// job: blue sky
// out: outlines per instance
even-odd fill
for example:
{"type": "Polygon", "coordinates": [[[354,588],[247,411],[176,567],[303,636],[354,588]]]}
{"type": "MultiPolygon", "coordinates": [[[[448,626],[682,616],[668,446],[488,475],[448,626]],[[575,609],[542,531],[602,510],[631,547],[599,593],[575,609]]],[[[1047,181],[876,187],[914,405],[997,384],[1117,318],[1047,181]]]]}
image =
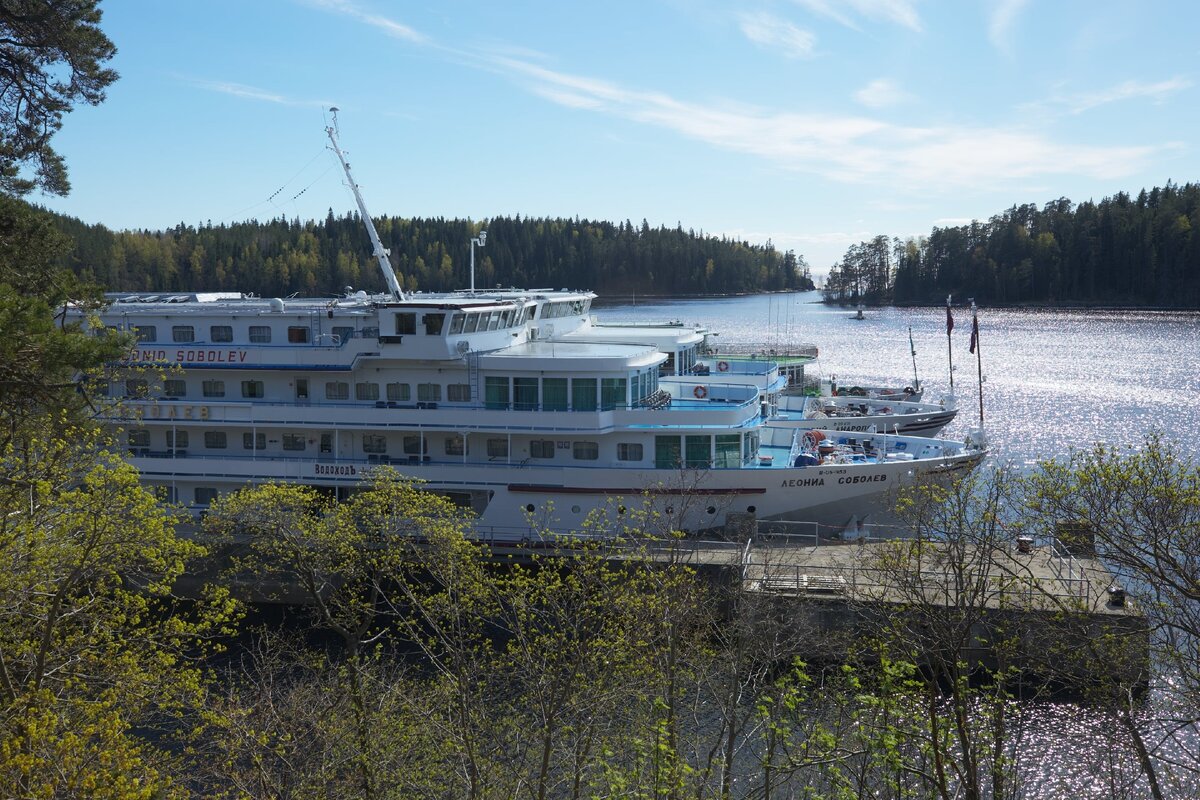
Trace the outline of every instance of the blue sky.
{"type": "Polygon", "coordinates": [[[144,229],[278,217],[320,218],[354,208],[323,135],[329,105],[339,106],[340,136],[372,214],[483,219],[503,215],[575,217],[675,226],[796,250],[822,273],[854,243],[881,234],[903,237],[991,216],[1017,203],[1094,199],[1151,186],[1200,180],[1199,3],[1087,0],[745,0],[609,0],[603,3],[337,0],[107,0],[102,26],[119,49],[113,65],[122,74],[101,106],[73,111],[55,142],[69,166],[73,190],[67,198],[29,197],[53,209],[114,228],[144,229]]]}

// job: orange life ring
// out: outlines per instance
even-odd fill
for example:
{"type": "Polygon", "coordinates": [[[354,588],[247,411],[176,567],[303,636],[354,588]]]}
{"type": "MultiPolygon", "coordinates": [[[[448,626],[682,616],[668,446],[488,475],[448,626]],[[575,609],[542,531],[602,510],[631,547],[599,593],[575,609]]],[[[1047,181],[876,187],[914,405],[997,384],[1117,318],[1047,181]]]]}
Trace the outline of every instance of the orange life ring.
{"type": "Polygon", "coordinates": [[[728,371],[729,367],[728,362],[724,361],[720,361],[717,363],[717,367],[720,372],[728,371]]]}
{"type": "Polygon", "coordinates": [[[805,433],[803,437],[804,443],[809,449],[815,449],[826,437],[820,430],[810,430],[805,433]]]}
{"type": "Polygon", "coordinates": [[[708,392],[706,387],[702,385],[697,385],[693,391],[694,396],[698,399],[706,399],[708,392]]]}

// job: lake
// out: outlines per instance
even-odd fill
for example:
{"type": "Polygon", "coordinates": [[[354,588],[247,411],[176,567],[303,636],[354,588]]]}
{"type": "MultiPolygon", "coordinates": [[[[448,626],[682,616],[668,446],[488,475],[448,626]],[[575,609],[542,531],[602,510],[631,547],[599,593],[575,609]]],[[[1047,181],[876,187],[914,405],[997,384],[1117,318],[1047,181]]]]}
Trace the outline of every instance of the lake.
{"type": "MultiPolygon", "coordinates": [[[[983,308],[979,310],[985,425],[992,447],[991,461],[1027,468],[1044,459],[1061,457],[1100,440],[1117,447],[1136,446],[1147,431],[1159,429],[1188,457],[1200,460],[1200,312],[1185,312],[983,308]]],[[[732,352],[747,347],[785,349],[804,343],[819,346],[818,375],[837,376],[839,385],[911,385],[914,371],[908,336],[911,327],[918,376],[926,388],[925,399],[934,401],[950,391],[945,308],[867,308],[860,322],[852,309],[823,306],[818,292],[711,299],[678,299],[631,303],[598,303],[594,312],[603,321],[617,322],[681,320],[700,323],[719,333],[717,345],[732,352]]],[[[1020,788],[1028,798],[1146,797],[1147,787],[1138,776],[1135,755],[1113,729],[1111,716],[1067,702],[1020,704],[1020,788]],[[1116,775],[1118,786],[1106,783],[1116,775]]],[[[960,415],[942,435],[959,438],[978,420],[978,383],[975,357],[968,353],[971,327],[970,308],[955,307],[952,341],[960,415]]],[[[1198,738],[1187,728],[1161,743],[1160,757],[1192,763],[1198,738]]],[[[1166,794],[1174,798],[1200,797],[1200,776],[1183,770],[1166,794]]],[[[1147,703],[1150,710],[1166,703],[1171,692],[1161,690],[1169,680],[1161,676],[1147,703]]]]}
{"type": "MultiPolygon", "coordinates": [[[[1200,457],[1200,312],[980,308],[979,315],[985,426],[992,446],[993,460],[1025,466],[1103,441],[1116,446],[1137,445],[1144,432],[1158,428],[1176,442],[1183,454],[1200,457]]],[[[880,384],[904,386],[913,382],[913,361],[909,347],[909,328],[915,345],[917,373],[925,389],[925,399],[934,401],[950,391],[945,308],[890,307],[865,309],[863,321],[854,319],[853,309],[821,305],[819,292],[723,298],[677,299],[615,304],[598,303],[594,311],[602,321],[619,322],[680,320],[700,323],[719,333],[716,346],[732,351],[748,346],[766,346],[781,350],[806,342],[820,347],[820,358],[814,371],[825,378],[835,374],[841,386],[880,384]]],[[[975,357],[968,352],[971,328],[970,308],[955,306],[953,334],[954,388],[960,404],[960,415],[943,435],[959,439],[978,419],[978,383],[975,357]]]]}

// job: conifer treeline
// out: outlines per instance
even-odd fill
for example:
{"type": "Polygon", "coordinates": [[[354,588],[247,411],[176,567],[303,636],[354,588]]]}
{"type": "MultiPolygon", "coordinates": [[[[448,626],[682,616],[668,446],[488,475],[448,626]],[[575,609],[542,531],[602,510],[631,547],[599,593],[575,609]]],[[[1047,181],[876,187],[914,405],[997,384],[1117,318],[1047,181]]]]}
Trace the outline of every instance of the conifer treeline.
{"type": "MultiPolygon", "coordinates": [[[[788,251],[675,229],[573,219],[495,218],[484,226],[466,220],[377,218],[377,229],[405,289],[434,291],[466,288],[470,281],[470,239],[487,227],[486,247],[476,248],[476,286],[563,287],[595,290],[602,294],[719,294],[813,288],[804,258],[788,251]]],[[[112,291],[233,290],[268,296],[341,294],[346,286],[373,291],[386,289],[358,215],[335,217],[331,210],[323,222],[276,220],[195,227],[182,224],[166,231],[115,232],[71,218],[57,217],[58,225],[77,242],[64,266],[112,291]]]]}
{"type": "Polygon", "coordinates": [[[851,247],[831,272],[824,291],[830,301],[904,304],[941,302],[949,294],[995,305],[1030,303],[1085,303],[1200,308],[1200,184],[1168,185],[1142,192],[1134,199],[1124,192],[1103,200],[1075,205],[1064,197],[1039,209],[1031,204],[1016,206],[990,220],[957,227],[935,228],[929,236],[902,241],[881,236],[851,247]]]}

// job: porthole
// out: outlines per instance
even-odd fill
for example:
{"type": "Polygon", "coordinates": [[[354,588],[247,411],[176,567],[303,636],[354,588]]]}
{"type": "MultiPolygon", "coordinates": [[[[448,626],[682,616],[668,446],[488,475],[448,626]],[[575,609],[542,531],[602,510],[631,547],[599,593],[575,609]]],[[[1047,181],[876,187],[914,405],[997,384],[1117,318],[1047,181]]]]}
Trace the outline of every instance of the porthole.
{"type": "Polygon", "coordinates": [[[619,505],[617,508],[617,514],[622,515],[626,513],[626,507],[623,505],[619,505]]]}
{"type": "Polygon", "coordinates": [[[669,514],[673,514],[674,512],[674,507],[672,506],[667,506],[665,509],[665,513],[669,514]]]}
{"type": "Polygon", "coordinates": [[[756,513],[756,506],[752,505],[751,505],[747,507],[747,512],[752,514],[756,513]]]}
{"type": "Polygon", "coordinates": [[[577,514],[581,512],[581,509],[579,505],[574,505],[571,509],[572,513],[573,513],[577,514]]]}
{"type": "Polygon", "coordinates": [[[531,503],[529,504],[528,504],[524,507],[526,512],[531,513],[535,512],[535,505],[531,503]]]}
{"type": "Polygon", "coordinates": [[[706,510],[708,514],[712,515],[716,513],[716,507],[714,506],[708,506],[706,510]]]}

